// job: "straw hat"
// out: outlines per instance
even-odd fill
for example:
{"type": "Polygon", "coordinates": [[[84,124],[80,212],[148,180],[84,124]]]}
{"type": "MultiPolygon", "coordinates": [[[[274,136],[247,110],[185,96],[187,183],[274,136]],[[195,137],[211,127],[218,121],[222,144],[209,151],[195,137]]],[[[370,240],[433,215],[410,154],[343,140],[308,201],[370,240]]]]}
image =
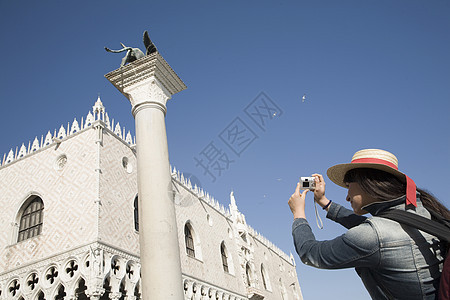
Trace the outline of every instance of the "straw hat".
{"type": "Polygon", "coordinates": [[[366,149],[355,152],[350,163],[334,165],[327,170],[327,174],[330,180],[340,186],[347,188],[344,181],[345,174],[350,170],[358,168],[370,168],[384,171],[395,176],[407,184],[407,204],[412,204],[416,206],[415,196],[416,194],[416,184],[406,175],[398,170],[398,160],[395,155],[387,151],[378,149],[366,149]]]}
{"type": "Polygon", "coordinates": [[[400,180],[405,181],[405,175],[398,171],[398,160],[395,155],[389,152],[384,150],[374,149],[365,149],[356,152],[352,158],[351,163],[339,164],[331,167],[327,170],[327,174],[331,181],[342,187],[346,187],[344,180],[345,174],[350,170],[357,168],[368,168],[381,170],[394,175],[400,179],[400,180]]]}

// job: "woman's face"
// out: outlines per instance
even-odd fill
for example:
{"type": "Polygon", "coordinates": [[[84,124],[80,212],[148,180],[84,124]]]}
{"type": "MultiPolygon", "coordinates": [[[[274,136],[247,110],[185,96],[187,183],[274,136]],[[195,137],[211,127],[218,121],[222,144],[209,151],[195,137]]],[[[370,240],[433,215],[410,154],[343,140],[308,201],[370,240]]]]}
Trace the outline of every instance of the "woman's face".
{"type": "Polygon", "coordinates": [[[346,200],[350,202],[355,214],[359,215],[363,215],[367,213],[369,213],[361,208],[375,201],[375,199],[362,190],[359,184],[355,182],[351,182],[353,183],[347,183],[348,189],[348,194],[346,200]]]}

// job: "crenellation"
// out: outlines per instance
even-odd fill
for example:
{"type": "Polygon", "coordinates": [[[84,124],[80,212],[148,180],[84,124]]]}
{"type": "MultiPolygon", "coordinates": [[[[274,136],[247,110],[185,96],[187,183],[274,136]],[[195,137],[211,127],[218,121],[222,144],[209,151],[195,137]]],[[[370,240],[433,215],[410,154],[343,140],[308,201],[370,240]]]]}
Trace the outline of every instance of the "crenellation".
{"type": "Polygon", "coordinates": [[[63,125],[61,125],[61,126],[56,137],[59,139],[64,139],[67,135],[66,136],[66,131],[63,125]]]}
{"type": "Polygon", "coordinates": [[[122,136],[120,124],[120,122],[117,122],[117,123],[114,130],[114,134],[115,134],[120,137],[122,136]]]}
{"type": "Polygon", "coordinates": [[[80,130],[79,125],[75,117],[71,127],[70,134],[71,135],[79,131],[80,130]]]}
{"type": "Polygon", "coordinates": [[[12,149],[11,149],[8,154],[7,159],[6,157],[6,161],[5,163],[7,164],[13,161],[14,159],[14,153],[12,149]]]}
{"type": "Polygon", "coordinates": [[[40,148],[45,147],[51,144],[52,142],[52,136],[49,130],[45,138],[45,140],[43,145],[40,146],[42,147],[40,148]]]}
{"type": "MultiPolygon", "coordinates": [[[[39,150],[39,141],[36,136],[33,142],[31,147],[30,152],[33,152],[39,150]]],[[[42,141],[42,138],[41,139],[42,141]]]]}
{"type": "MultiPolygon", "coordinates": [[[[35,152],[56,142],[59,142],[67,137],[77,133],[93,125],[97,121],[105,122],[106,128],[112,130],[114,123],[114,118],[111,123],[108,115],[105,111],[104,107],[99,98],[93,108],[94,115],[91,111],[88,112],[85,122],[82,116],[80,124],[75,117],[71,126],[69,121],[66,128],[63,124],[60,126],[59,130],[55,129],[53,135],[49,129],[46,135],[41,135],[40,141],[36,136],[32,143],[29,141],[27,148],[23,142],[20,148],[16,147],[15,153],[12,148],[8,153],[9,154],[4,153],[3,158],[0,162],[0,167],[22,158],[35,152]]],[[[114,132],[117,136],[131,146],[135,145],[135,138],[131,135],[130,131],[125,135],[126,130],[125,127],[121,128],[119,122],[117,122],[114,132]]]]}
{"type": "Polygon", "coordinates": [[[87,117],[86,116],[85,127],[82,129],[84,129],[92,125],[94,121],[95,121],[93,116],[91,112],[89,110],[87,117]]]}
{"type": "Polygon", "coordinates": [[[133,143],[133,140],[130,132],[129,130],[126,136],[125,141],[130,145],[134,144],[133,143]]]}
{"type": "Polygon", "coordinates": [[[24,157],[27,153],[26,147],[25,147],[23,143],[22,144],[20,148],[19,153],[17,157],[18,158],[24,157]]]}

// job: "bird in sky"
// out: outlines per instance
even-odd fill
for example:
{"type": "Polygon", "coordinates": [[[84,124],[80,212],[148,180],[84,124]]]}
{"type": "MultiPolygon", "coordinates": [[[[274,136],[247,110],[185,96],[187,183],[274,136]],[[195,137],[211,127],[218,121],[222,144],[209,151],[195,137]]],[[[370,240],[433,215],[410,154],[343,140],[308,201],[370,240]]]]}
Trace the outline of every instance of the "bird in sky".
{"type": "Polygon", "coordinates": [[[306,94],[305,93],[302,97],[302,103],[305,102],[306,98],[306,94]]]}

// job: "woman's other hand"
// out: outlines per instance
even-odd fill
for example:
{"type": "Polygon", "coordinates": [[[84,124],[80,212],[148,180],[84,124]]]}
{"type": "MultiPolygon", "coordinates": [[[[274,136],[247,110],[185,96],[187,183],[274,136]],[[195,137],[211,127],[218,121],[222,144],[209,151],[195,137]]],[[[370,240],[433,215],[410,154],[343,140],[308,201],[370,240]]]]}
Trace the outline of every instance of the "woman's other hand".
{"type": "Polygon", "coordinates": [[[305,199],[306,195],[309,190],[304,190],[301,194],[300,191],[300,183],[297,183],[297,185],[295,191],[291,196],[288,202],[290,208],[293,214],[294,218],[305,218],[306,220],[305,211],[305,199]]]}

